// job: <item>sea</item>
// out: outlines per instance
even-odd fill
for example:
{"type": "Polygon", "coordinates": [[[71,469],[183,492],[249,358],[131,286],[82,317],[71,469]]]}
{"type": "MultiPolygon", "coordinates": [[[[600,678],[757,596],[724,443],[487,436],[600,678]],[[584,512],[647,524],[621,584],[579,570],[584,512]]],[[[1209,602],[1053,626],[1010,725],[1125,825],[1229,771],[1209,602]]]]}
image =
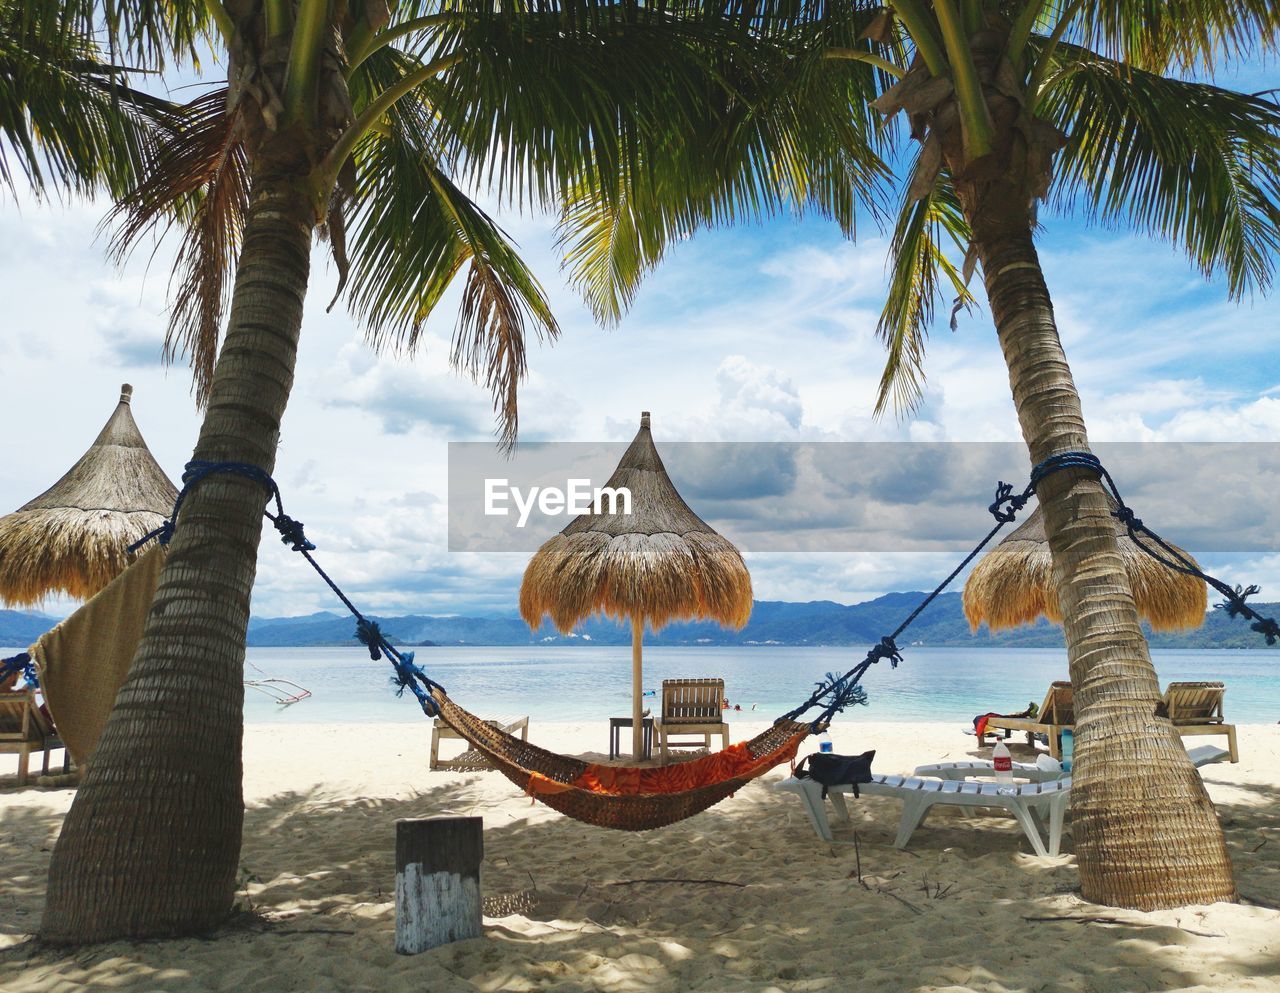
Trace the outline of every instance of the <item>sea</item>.
{"type": "MultiPolygon", "coordinates": [[[[460,704],[478,715],[493,718],[526,715],[538,722],[587,722],[631,713],[631,655],[629,647],[427,647],[415,649],[417,662],[460,704]]],[[[836,719],[850,721],[954,721],[966,726],[977,713],[1021,711],[1030,701],[1040,705],[1050,681],[1068,678],[1065,651],[1058,649],[990,649],[907,647],[897,669],[881,661],[863,678],[869,701],[836,719]]],[[[311,691],[310,698],[285,706],[252,686],[246,689],[245,713],[247,723],[380,723],[422,720],[421,710],[411,695],[397,696],[387,661],[372,662],[363,648],[250,648],[246,662],[246,679],[287,679],[311,691]]],[[[845,672],[863,657],[852,649],[762,646],[738,647],[649,647],[644,654],[644,687],[656,693],[664,678],[723,677],[731,722],[768,722],[804,701],[826,672],[845,672]]],[[[1280,719],[1280,650],[1153,650],[1161,685],[1180,680],[1222,680],[1227,686],[1225,714],[1237,724],[1276,724],[1280,719]]]]}
{"type": "MultiPolygon", "coordinates": [[[[535,720],[558,723],[585,722],[631,713],[631,654],[629,646],[511,647],[415,647],[416,662],[460,704],[478,715],[495,718],[526,715],[535,720]]],[[[881,661],[863,679],[868,704],[849,708],[837,721],[956,721],[966,726],[980,712],[1018,712],[1032,702],[1039,706],[1051,681],[1068,678],[1065,651],[1060,649],[907,647],[897,669],[881,661]]],[[[398,696],[387,660],[371,661],[363,647],[248,648],[245,680],[279,682],[244,691],[247,724],[413,722],[423,718],[416,700],[408,693],[398,696]],[[276,698],[296,691],[290,683],[311,693],[296,704],[279,704],[276,698]]],[[[864,656],[851,648],[758,646],[653,647],[644,649],[645,706],[653,706],[663,678],[723,677],[730,706],[725,718],[732,723],[770,721],[803,702],[826,673],[848,671],[864,656]]],[[[1240,725],[1280,723],[1280,651],[1153,649],[1152,653],[1162,686],[1173,680],[1220,680],[1226,684],[1226,718],[1240,725]]],[[[0,648],[0,658],[22,650],[0,648]]]]}

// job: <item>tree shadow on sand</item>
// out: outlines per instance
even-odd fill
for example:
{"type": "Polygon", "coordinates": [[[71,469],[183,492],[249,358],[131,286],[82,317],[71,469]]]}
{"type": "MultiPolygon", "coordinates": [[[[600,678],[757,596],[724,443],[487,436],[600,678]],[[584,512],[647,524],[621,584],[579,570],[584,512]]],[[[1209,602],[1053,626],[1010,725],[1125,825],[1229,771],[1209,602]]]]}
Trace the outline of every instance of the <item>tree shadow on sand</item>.
{"type": "MultiPolygon", "coordinates": [[[[930,820],[905,853],[891,848],[899,808],[893,802],[863,801],[853,811],[858,846],[818,844],[797,804],[757,782],[706,813],[659,831],[634,834],[589,828],[537,806],[512,809],[512,787],[495,774],[479,774],[428,785],[409,798],[337,798],[314,790],[280,794],[246,811],[241,915],[209,940],[119,942],[68,952],[28,943],[0,953],[0,989],[49,990],[71,985],[139,990],[436,990],[806,990],[847,988],[851,980],[892,990],[948,986],[976,990],[1159,990],[1280,974],[1263,944],[1226,936],[1244,918],[1262,914],[1273,929],[1280,916],[1268,909],[1231,907],[1148,915],[1097,908],[1079,901],[1071,859],[1035,860],[1013,821],[997,816],[945,816],[930,820]],[[394,824],[398,818],[477,813],[485,817],[485,937],[413,957],[394,955],[394,824]],[[1088,954],[1063,951],[1087,939],[1088,954]]],[[[1249,785],[1248,802],[1219,805],[1244,890],[1274,894],[1280,869],[1280,840],[1257,848],[1259,837],[1274,836],[1276,791],[1249,785]]],[[[35,926],[41,907],[46,853],[38,871],[5,886],[6,904],[25,911],[6,923],[9,935],[35,926]]],[[[60,815],[33,809],[5,822],[0,854],[51,837],[60,815]]]]}

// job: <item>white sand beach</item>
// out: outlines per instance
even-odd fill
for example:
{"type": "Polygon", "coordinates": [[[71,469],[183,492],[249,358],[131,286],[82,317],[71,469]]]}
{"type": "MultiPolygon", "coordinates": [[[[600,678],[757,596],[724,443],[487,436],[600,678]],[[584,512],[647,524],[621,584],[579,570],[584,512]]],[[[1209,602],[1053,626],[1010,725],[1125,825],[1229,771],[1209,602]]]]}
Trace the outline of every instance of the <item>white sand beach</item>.
{"type": "MultiPolygon", "coordinates": [[[[14,788],[10,765],[0,777],[0,988],[7,993],[70,991],[527,991],[805,991],[828,990],[1119,993],[1123,991],[1280,991],[1280,746],[1280,727],[1240,727],[1241,763],[1209,765],[1202,771],[1224,824],[1244,903],[1149,913],[1110,910],[1082,902],[1069,838],[1062,858],[1038,860],[1012,819],[997,813],[936,810],[903,852],[891,848],[900,806],[878,797],[852,802],[858,845],[820,843],[794,797],[770,788],[785,771],[777,770],[706,813],[663,830],[632,835],[583,826],[530,801],[498,774],[428,772],[430,729],[426,724],[249,727],[245,736],[247,817],[243,856],[245,912],[210,940],[120,942],[72,951],[44,949],[27,939],[39,922],[50,849],[73,794],[69,788],[14,788]],[[394,821],[445,814],[483,815],[485,826],[485,936],[411,958],[394,953],[394,821]]],[[[877,724],[836,726],[836,751],[877,749],[876,772],[906,771],[922,762],[975,757],[975,742],[953,724],[877,724]]],[[[605,746],[603,726],[540,724],[532,721],[531,739],[557,750],[580,754],[605,746]]]]}

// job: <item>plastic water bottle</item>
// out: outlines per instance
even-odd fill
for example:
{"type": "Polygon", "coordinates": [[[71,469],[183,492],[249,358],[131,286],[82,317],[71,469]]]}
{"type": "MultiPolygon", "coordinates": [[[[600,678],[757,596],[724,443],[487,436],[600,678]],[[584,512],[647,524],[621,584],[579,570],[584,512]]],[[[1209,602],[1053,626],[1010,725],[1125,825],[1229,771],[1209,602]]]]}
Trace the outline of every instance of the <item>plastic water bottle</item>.
{"type": "Polygon", "coordinates": [[[1073,761],[1074,737],[1072,729],[1064,729],[1061,736],[1061,762],[1063,773],[1071,773],[1073,761]]]}
{"type": "Polygon", "coordinates": [[[992,753],[994,774],[997,782],[997,790],[1001,793],[1010,793],[1014,790],[1013,781],[1011,753],[1002,740],[997,740],[992,753]]]}
{"type": "Polygon", "coordinates": [[[833,743],[825,730],[819,734],[819,751],[822,753],[833,753],[833,743]]]}

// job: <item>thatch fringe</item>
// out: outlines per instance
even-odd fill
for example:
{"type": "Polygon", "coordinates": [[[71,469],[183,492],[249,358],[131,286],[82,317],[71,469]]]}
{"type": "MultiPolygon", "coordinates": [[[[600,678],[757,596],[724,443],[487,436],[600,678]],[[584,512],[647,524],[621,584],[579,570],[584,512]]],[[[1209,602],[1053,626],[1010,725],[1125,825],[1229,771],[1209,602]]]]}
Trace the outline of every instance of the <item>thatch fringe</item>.
{"type": "MultiPolygon", "coordinates": [[[[993,632],[1031,623],[1042,615],[1057,625],[1063,621],[1047,542],[1016,538],[1017,531],[979,561],[965,585],[963,595],[964,612],[973,630],[985,621],[993,632]]],[[[1118,537],[1118,545],[1140,615],[1156,630],[1195,628],[1204,622],[1207,605],[1207,586],[1202,580],[1173,571],[1148,556],[1125,535],[1118,537]]]]}
{"type": "Polygon", "coordinates": [[[17,606],[34,606],[56,591],[81,600],[90,598],[124,570],[135,558],[124,551],[129,545],[163,523],[164,515],[144,511],[129,513],[105,510],[91,513],[71,508],[23,510],[0,519],[0,597],[17,606]]]}
{"type": "Polygon", "coordinates": [[[751,613],[752,593],[749,573],[738,551],[722,536],[706,533],[607,536],[598,532],[556,535],[538,550],[526,569],[520,597],[520,613],[535,629],[548,614],[557,628],[567,634],[579,620],[600,613],[622,620],[641,615],[655,630],[672,621],[693,618],[712,619],[732,628],[743,628],[751,613]]]}

